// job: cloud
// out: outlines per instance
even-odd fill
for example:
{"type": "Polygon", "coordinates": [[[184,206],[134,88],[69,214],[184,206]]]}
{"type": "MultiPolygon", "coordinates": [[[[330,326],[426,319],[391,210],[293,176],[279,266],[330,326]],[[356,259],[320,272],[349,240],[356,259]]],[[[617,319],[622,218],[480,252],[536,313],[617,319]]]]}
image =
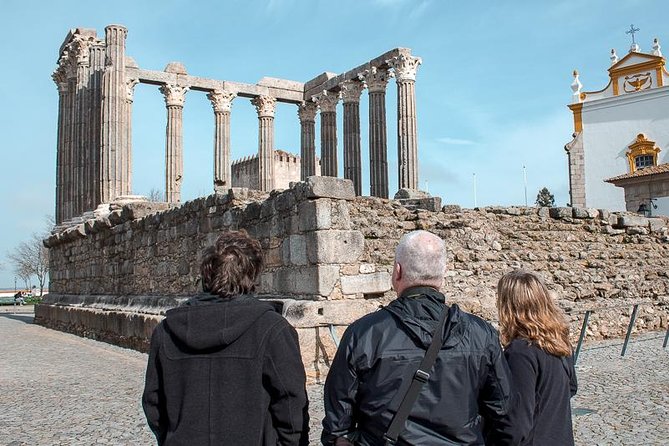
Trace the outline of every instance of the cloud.
{"type": "Polygon", "coordinates": [[[447,137],[436,138],[436,142],[444,144],[455,145],[473,145],[477,144],[477,143],[471,140],[447,137]]]}

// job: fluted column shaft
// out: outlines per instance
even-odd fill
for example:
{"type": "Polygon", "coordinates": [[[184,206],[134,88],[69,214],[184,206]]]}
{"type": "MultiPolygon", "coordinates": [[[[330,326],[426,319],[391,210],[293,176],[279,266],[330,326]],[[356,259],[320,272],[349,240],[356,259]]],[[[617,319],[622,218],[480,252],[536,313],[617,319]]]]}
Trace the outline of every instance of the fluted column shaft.
{"type": "Polygon", "coordinates": [[[370,195],[375,197],[388,198],[388,174],[386,120],[385,95],[385,91],[370,92],[369,95],[369,121],[370,125],[369,134],[370,162],[370,195]]]}
{"type": "Polygon", "coordinates": [[[107,64],[103,74],[102,93],[102,146],[100,164],[100,197],[102,202],[109,202],[118,196],[130,193],[128,181],[129,172],[125,172],[127,152],[125,121],[125,99],[126,93],[125,70],[125,40],[128,32],[124,27],[117,25],[111,25],[105,28],[106,58],[107,64]]]}
{"type": "Polygon", "coordinates": [[[65,182],[65,174],[64,163],[66,155],[65,150],[65,137],[67,117],[67,103],[69,93],[67,87],[67,82],[57,80],[54,74],[54,80],[57,82],[59,95],[57,136],[56,171],[56,192],[55,221],[57,225],[66,219],[64,211],[65,191],[64,180],[65,182]]]}
{"type": "Polygon", "coordinates": [[[397,99],[398,116],[398,178],[399,188],[418,189],[418,164],[417,127],[415,97],[415,81],[397,82],[398,100],[397,99]]]}
{"type": "Polygon", "coordinates": [[[182,124],[183,106],[169,105],[167,109],[166,144],[165,160],[166,170],[166,184],[165,189],[166,201],[169,203],[176,203],[180,202],[180,191],[183,174],[183,143],[182,124]]]}
{"type": "Polygon", "coordinates": [[[318,95],[316,100],[321,111],[321,175],[325,176],[338,177],[337,147],[337,125],[336,106],[339,99],[339,93],[328,91],[324,91],[322,94],[318,95]]]}
{"type": "Polygon", "coordinates": [[[183,174],[183,140],[182,125],[183,108],[185,97],[189,87],[171,84],[166,84],[159,87],[165,98],[167,110],[165,165],[165,178],[166,182],[165,193],[165,200],[169,203],[176,203],[180,202],[180,191],[183,174]]]}
{"type": "Polygon", "coordinates": [[[370,195],[375,197],[388,198],[388,173],[387,150],[386,121],[385,92],[390,73],[385,69],[381,69],[373,67],[358,76],[364,80],[367,86],[369,94],[369,143],[370,165],[370,195]]]}
{"type": "Polygon", "coordinates": [[[316,148],[315,139],[315,119],[317,108],[313,102],[305,102],[299,106],[298,113],[301,126],[301,148],[300,152],[301,158],[301,180],[304,181],[307,177],[312,176],[317,174],[316,169],[316,159],[315,152],[316,148]]]}
{"type": "Polygon", "coordinates": [[[88,180],[91,186],[91,191],[93,203],[93,208],[102,203],[101,196],[100,181],[101,169],[100,165],[101,153],[101,127],[102,101],[102,79],[105,67],[105,48],[104,44],[100,42],[92,45],[90,52],[90,71],[89,88],[90,114],[91,118],[89,122],[89,145],[90,167],[90,177],[88,180]]]}
{"type": "Polygon", "coordinates": [[[265,191],[271,191],[274,187],[274,115],[276,103],[276,99],[269,96],[258,96],[251,101],[255,105],[258,115],[259,122],[258,139],[258,160],[259,164],[258,173],[258,189],[265,191]]]}
{"type": "Polygon", "coordinates": [[[77,57],[76,80],[75,128],[74,133],[75,137],[74,146],[75,155],[73,160],[74,164],[75,206],[75,215],[79,215],[88,210],[92,210],[93,204],[92,199],[94,186],[91,181],[92,177],[89,150],[89,128],[90,116],[89,111],[90,107],[88,91],[89,75],[89,62],[88,45],[84,42],[78,40],[77,57]]]}
{"type": "Polygon", "coordinates": [[[360,128],[359,99],[364,85],[360,82],[356,81],[347,81],[341,84],[342,92],[344,114],[343,119],[343,128],[344,142],[343,146],[344,154],[344,178],[351,179],[353,182],[356,195],[362,195],[361,141],[360,128]]]}
{"type": "Polygon", "coordinates": [[[223,91],[214,91],[208,94],[208,97],[212,103],[215,121],[214,138],[214,191],[225,191],[232,186],[231,161],[230,124],[230,117],[232,101],[236,96],[235,93],[223,91]]]}
{"type": "Polygon", "coordinates": [[[68,77],[68,89],[67,112],[66,135],[65,180],[65,207],[67,215],[66,219],[70,219],[76,216],[76,196],[78,192],[76,189],[75,175],[76,157],[76,80],[76,70],[75,77],[68,77]]]}
{"type": "Polygon", "coordinates": [[[132,109],[134,97],[134,87],[139,83],[139,79],[126,79],[126,90],[124,113],[125,117],[124,118],[125,125],[124,126],[124,140],[126,144],[126,149],[122,158],[122,163],[123,163],[121,171],[122,176],[121,181],[125,184],[127,189],[126,193],[131,193],[132,189],[132,109]]]}
{"type": "Polygon", "coordinates": [[[397,86],[398,152],[398,188],[419,189],[418,166],[417,129],[415,91],[415,79],[417,69],[421,62],[420,58],[409,56],[411,55],[402,54],[388,61],[394,69],[397,86]]]}

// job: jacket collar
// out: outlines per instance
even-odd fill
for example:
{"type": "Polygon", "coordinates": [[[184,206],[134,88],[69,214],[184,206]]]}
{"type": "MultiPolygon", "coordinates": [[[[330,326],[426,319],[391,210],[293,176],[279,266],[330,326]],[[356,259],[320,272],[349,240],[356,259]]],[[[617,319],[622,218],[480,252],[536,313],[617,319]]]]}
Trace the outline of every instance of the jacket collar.
{"type": "Polygon", "coordinates": [[[432,287],[424,286],[414,286],[406,289],[401,293],[400,298],[412,298],[420,296],[428,296],[433,298],[440,302],[440,303],[445,304],[445,298],[443,294],[436,289],[432,287]]]}

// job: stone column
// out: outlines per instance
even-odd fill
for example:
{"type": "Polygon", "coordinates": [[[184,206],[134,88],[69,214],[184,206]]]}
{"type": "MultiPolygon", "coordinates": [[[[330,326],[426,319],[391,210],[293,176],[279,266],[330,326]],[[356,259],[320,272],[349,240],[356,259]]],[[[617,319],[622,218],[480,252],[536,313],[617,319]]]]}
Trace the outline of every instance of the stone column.
{"type": "Polygon", "coordinates": [[[93,202],[94,178],[90,158],[89,130],[90,116],[89,86],[90,70],[89,48],[91,43],[81,36],[76,36],[71,44],[73,53],[76,59],[76,71],[74,135],[73,180],[75,189],[74,204],[74,215],[81,215],[84,211],[92,210],[94,206],[93,202]]]}
{"type": "Polygon", "coordinates": [[[359,81],[347,80],[340,85],[342,94],[344,113],[343,131],[344,137],[344,177],[353,181],[355,193],[359,196],[362,195],[361,156],[359,101],[364,85],[359,81]]]}
{"type": "Polygon", "coordinates": [[[367,86],[369,94],[369,142],[370,164],[370,195],[375,197],[388,198],[388,173],[386,123],[385,94],[387,84],[391,74],[387,70],[374,67],[360,74],[360,78],[364,80],[367,86]]]}
{"type": "Polygon", "coordinates": [[[274,116],[276,104],[276,99],[272,97],[262,95],[251,100],[252,104],[256,107],[259,121],[258,146],[258,186],[259,190],[270,191],[274,189],[274,116]]]}
{"type": "Polygon", "coordinates": [[[125,113],[125,134],[124,138],[127,147],[123,161],[123,167],[121,171],[127,175],[127,177],[122,179],[127,183],[127,190],[129,195],[132,190],[132,110],[134,95],[134,87],[139,83],[139,79],[126,79],[125,113]]]}
{"type": "Polygon", "coordinates": [[[102,80],[105,68],[105,44],[101,41],[96,41],[91,45],[90,54],[90,74],[89,85],[90,115],[94,118],[89,121],[89,134],[92,178],[91,182],[94,207],[102,203],[100,186],[101,171],[100,162],[102,153],[101,150],[101,133],[102,99],[102,80]]]}
{"type": "Polygon", "coordinates": [[[397,110],[398,122],[397,126],[398,136],[398,188],[419,189],[418,166],[417,127],[415,93],[415,81],[417,68],[422,62],[421,58],[401,54],[387,61],[394,71],[397,87],[397,110]]]}
{"type": "Polygon", "coordinates": [[[65,200],[65,179],[66,174],[64,165],[67,156],[66,151],[66,139],[65,135],[67,126],[68,114],[67,106],[69,93],[68,85],[65,73],[65,67],[59,63],[57,70],[53,73],[52,77],[57,86],[59,95],[57,132],[56,177],[56,193],[55,216],[55,223],[60,224],[70,216],[66,217],[64,206],[65,200]]]}
{"type": "Polygon", "coordinates": [[[301,180],[305,181],[307,177],[317,175],[315,149],[316,151],[315,138],[315,118],[317,110],[317,105],[313,102],[302,102],[298,109],[298,114],[301,126],[301,148],[300,152],[301,156],[301,180]]]}
{"type": "Polygon", "coordinates": [[[236,93],[225,91],[216,90],[209,93],[207,96],[212,103],[215,119],[214,146],[214,191],[224,192],[232,187],[232,181],[230,151],[230,117],[232,101],[236,97],[236,93]]]}
{"type": "Polygon", "coordinates": [[[180,202],[180,190],[183,173],[183,143],[182,124],[183,106],[188,88],[189,87],[169,84],[165,84],[160,87],[165,99],[167,110],[166,138],[165,177],[166,181],[165,192],[165,200],[169,203],[176,203],[180,202]]]}
{"type": "Polygon", "coordinates": [[[125,139],[126,132],[125,111],[126,83],[125,78],[125,42],[127,34],[127,29],[119,25],[110,25],[105,28],[105,50],[106,66],[103,74],[102,91],[102,117],[101,136],[102,142],[100,162],[100,200],[104,203],[109,202],[118,196],[130,194],[127,181],[128,173],[121,170],[127,165],[123,161],[127,154],[127,145],[125,139]]]}
{"type": "Polygon", "coordinates": [[[67,155],[65,159],[66,180],[65,187],[65,206],[68,217],[65,219],[70,219],[78,215],[78,210],[76,206],[76,198],[79,192],[76,181],[76,162],[77,158],[76,135],[76,124],[77,120],[76,109],[76,63],[71,52],[66,72],[68,88],[67,112],[66,139],[66,151],[67,155]]]}
{"type": "Polygon", "coordinates": [[[339,100],[339,92],[323,91],[323,93],[314,98],[319,107],[321,112],[321,175],[334,177],[338,177],[337,146],[336,107],[339,100]]]}

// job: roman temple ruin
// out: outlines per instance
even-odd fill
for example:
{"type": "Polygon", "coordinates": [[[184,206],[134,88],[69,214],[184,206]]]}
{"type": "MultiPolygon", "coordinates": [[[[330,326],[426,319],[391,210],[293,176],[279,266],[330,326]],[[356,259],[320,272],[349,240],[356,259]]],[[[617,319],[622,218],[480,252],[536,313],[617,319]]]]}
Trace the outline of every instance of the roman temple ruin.
{"type": "Polygon", "coordinates": [[[390,286],[395,244],[405,232],[427,228],[446,240],[449,256],[444,290],[448,300],[494,321],[495,317],[495,283],[506,272],[518,266],[539,271],[570,316],[576,335],[587,310],[591,312],[588,337],[622,336],[633,304],[639,306],[637,330],[666,329],[669,300],[669,231],[668,220],[587,208],[490,207],[471,210],[441,204],[441,199],[418,191],[415,78],[420,59],[399,47],[341,74],[324,73],[305,83],[265,78],[255,85],[190,76],[181,64],[171,62],[164,72],[144,70],[125,55],[126,28],[114,24],[106,28],[104,40],[98,39],[94,30],[74,29],[65,40],[54,77],[59,93],[56,226],[45,243],[50,249],[50,292],[35,310],[36,323],[142,350],[147,348],[151,333],[166,311],[199,291],[199,254],[225,230],[245,229],[262,243],[266,266],[258,285],[259,297],[273,301],[299,333],[304,363],[311,377],[318,378],[330,359],[343,326],[395,298],[390,286]],[[132,91],[139,83],[160,87],[167,107],[165,202],[152,202],[132,195],[130,118],[133,98],[132,91]],[[215,120],[213,194],[180,204],[182,169],[182,113],[188,91],[205,92],[212,103],[215,120]],[[232,186],[230,151],[230,105],[241,98],[251,99],[258,113],[258,163],[240,166],[257,176],[257,189],[232,186]],[[275,190],[274,112],[277,101],[296,105],[301,125],[300,181],[275,190]],[[387,84],[393,75],[397,86],[399,192],[389,200],[385,96],[387,84]],[[361,196],[360,96],[366,87],[369,95],[369,142],[371,197],[361,196]],[[343,178],[337,178],[338,134],[336,114],[341,101],[343,109],[343,178]],[[320,110],[320,174],[316,176],[316,119],[320,110]]]}

